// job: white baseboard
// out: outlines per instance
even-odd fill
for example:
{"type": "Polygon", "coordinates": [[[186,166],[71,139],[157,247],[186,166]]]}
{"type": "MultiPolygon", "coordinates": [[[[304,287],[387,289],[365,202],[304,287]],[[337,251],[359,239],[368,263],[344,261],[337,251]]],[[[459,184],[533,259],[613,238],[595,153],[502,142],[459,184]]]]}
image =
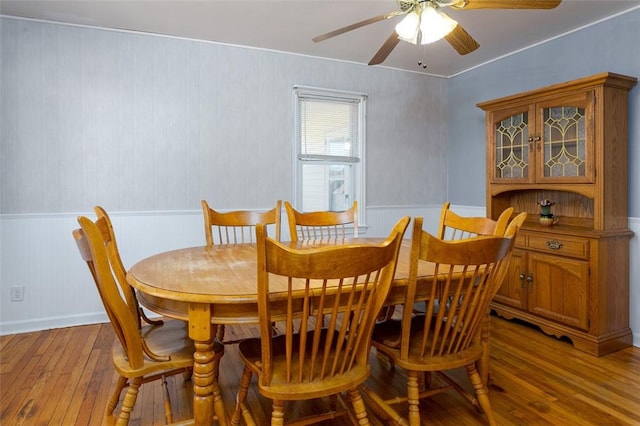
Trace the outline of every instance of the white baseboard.
{"type": "Polygon", "coordinates": [[[43,318],[37,318],[26,320],[3,322],[0,326],[0,335],[4,335],[25,333],[84,325],[103,323],[109,322],[109,319],[104,312],[97,312],[82,314],[43,318]]]}

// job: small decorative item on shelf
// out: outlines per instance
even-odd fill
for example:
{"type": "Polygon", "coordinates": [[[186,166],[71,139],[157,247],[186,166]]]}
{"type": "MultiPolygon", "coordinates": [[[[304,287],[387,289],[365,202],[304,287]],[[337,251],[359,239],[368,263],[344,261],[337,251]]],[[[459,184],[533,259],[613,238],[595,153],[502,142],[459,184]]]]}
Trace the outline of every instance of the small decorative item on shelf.
{"type": "Polygon", "coordinates": [[[541,212],[539,221],[542,226],[551,226],[558,222],[558,218],[554,216],[551,212],[551,207],[556,203],[548,199],[542,199],[539,204],[541,207],[541,212]]]}

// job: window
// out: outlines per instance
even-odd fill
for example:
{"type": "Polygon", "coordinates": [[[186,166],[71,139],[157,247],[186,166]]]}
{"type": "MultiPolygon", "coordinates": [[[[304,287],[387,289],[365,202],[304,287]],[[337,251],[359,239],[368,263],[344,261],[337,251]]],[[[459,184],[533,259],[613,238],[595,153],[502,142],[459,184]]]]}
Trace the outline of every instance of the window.
{"type": "Polygon", "coordinates": [[[365,225],[364,214],[364,156],[366,95],[362,94],[298,86],[294,86],[295,132],[294,173],[294,206],[301,211],[316,211],[320,210],[343,211],[349,208],[354,201],[358,201],[358,223],[365,225]]]}

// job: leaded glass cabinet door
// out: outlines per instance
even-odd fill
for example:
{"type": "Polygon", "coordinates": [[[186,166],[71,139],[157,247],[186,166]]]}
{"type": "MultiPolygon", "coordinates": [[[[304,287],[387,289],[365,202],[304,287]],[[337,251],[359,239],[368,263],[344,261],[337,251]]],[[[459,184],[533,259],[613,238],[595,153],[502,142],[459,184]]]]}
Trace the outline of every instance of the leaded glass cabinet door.
{"type": "Polygon", "coordinates": [[[535,181],[535,151],[533,150],[531,130],[535,114],[535,108],[525,105],[518,107],[497,111],[492,114],[492,125],[488,139],[493,141],[489,162],[490,178],[493,183],[526,183],[535,181]]]}
{"type": "Polygon", "coordinates": [[[593,107],[593,91],[588,91],[543,102],[536,103],[536,134],[533,139],[537,139],[535,148],[537,160],[536,181],[548,183],[589,183],[594,181],[593,107]]]}

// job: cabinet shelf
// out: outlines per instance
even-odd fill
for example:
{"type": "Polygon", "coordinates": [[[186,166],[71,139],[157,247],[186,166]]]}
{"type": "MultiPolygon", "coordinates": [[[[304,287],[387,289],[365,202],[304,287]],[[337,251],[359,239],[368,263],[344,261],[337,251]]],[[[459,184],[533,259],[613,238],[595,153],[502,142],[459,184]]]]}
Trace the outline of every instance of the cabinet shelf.
{"type": "Polygon", "coordinates": [[[541,210],[538,203],[544,199],[554,200],[555,204],[552,208],[552,213],[559,219],[559,223],[553,226],[557,228],[560,225],[570,225],[576,227],[583,227],[589,229],[594,229],[594,199],[586,196],[580,193],[557,190],[557,186],[552,186],[553,189],[545,189],[536,187],[526,188],[513,189],[492,195],[492,205],[496,208],[496,212],[508,207],[513,207],[516,212],[528,212],[529,223],[533,221],[538,222],[537,218],[539,217],[541,210]]]}
{"type": "Polygon", "coordinates": [[[499,196],[504,193],[516,191],[526,191],[526,190],[542,192],[548,192],[553,191],[579,194],[586,198],[593,199],[596,195],[596,189],[593,185],[575,184],[552,184],[548,183],[532,184],[525,184],[521,183],[513,184],[506,184],[503,183],[491,185],[491,188],[487,188],[489,196],[499,196]]]}

